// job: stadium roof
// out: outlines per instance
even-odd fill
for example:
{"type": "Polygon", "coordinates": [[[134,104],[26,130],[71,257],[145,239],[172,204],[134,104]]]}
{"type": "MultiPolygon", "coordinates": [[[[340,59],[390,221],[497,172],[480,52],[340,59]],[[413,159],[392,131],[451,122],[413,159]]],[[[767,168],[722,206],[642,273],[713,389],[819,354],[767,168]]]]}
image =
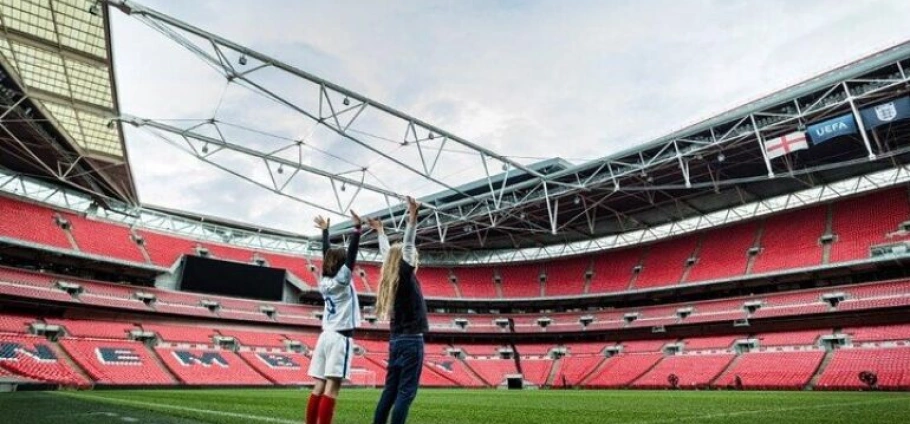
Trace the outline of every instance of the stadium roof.
{"type": "Polygon", "coordinates": [[[107,10],[94,0],[67,0],[33,1],[16,0],[0,2],[0,63],[3,69],[4,102],[11,108],[0,123],[8,130],[2,147],[6,152],[0,160],[0,165],[12,170],[57,180],[87,191],[101,198],[109,197],[132,204],[138,204],[119,123],[110,121],[119,114],[112,64],[107,10]]]}

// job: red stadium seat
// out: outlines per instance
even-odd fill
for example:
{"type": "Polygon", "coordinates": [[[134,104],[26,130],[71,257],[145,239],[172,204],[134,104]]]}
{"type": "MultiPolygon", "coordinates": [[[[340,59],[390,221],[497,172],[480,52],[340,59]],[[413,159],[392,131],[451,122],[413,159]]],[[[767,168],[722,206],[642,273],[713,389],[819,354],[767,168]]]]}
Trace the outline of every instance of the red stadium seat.
{"type": "Polygon", "coordinates": [[[64,349],[88,374],[97,384],[122,385],[172,385],[177,383],[150,353],[141,342],[134,341],[92,340],[67,339],[60,342],[64,349]]]}
{"type": "Polygon", "coordinates": [[[272,384],[263,375],[256,371],[236,353],[227,350],[188,348],[169,348],[159,347],[155,350],[166,366],[183,383],[193,385],[265,385],[272,384]]]}
{"type": "Polygon", "coordinates": [[[735,359],[728,370],[713,385],[719,387],[736,387],[736,377],[739,377],[742,387],[752,389],[775,390],[799,390],[806,386],[817,369],[824,355],[824,351],[817,350],[813,351],[769,352],[746,353],[735,359]]]}

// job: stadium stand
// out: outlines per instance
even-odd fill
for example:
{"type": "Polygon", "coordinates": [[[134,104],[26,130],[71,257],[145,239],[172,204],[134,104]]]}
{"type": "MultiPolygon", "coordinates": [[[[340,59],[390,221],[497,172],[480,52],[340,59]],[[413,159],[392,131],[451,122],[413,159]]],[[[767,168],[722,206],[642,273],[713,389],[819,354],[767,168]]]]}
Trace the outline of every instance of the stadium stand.
{"type": "Polygon", "coordinates": [[[67,213],[62,216],[70,222],[70,230],[79,249],[83,252],[116,259],[145,264],[146,260],[140,248],[133,239],[133,236],[129,228],[117,224],[90,219],[67,213]]]}
{"type": "Polygon", "coordinates": [[[11,373],[40,381],[68,386],[85,386],[89,384],[87,380],[69,366],[67,362],[61,358],[53,344],[44,338],[27,335],[0,334],[0,367],[11,373]]]}
{"type": "Polygon", "coordinates": [[[694,354],[673,355],[665,357],[654,367],[631,385],[636,388],[655,389],[672,387],[689,388],[706,388],[727,366],[736,355],[732,354],[706,354],[702,355],[694,354]],[[677,377],[677,386],[670,382],[672,375],[677,377]]]}
{"type": "Polygon", "coordinates": [[[182,383],[192,385],[267,385],[271,382],[252,368],[236,353],[226,350],[206,348],[198,348],[180,347],[176,348],[162,347],[156,347],[155,350],[166,366],[182,383]]]}
{"type": "Polygon", "coordinates": [[[554,379],[552,383],[554,387],[569,387],[580,386],[588,375],[598,368],[601,362],[608,359],[601,355],[585,355],[583,356],[568,356],[560,359],[558,369],[554,379]]]}
{"type": "Polygon", "coordinates": [[[842,201],[834,205],[832,232],[837,236],[831,250],[831,263],[869,258],[871,246],[907,238],[907,234],[898,234],[899,225],[910,220],[910,202],[906,188],[902,187],[842,201]]]}
{"type": "Polygon", "coordinates": [[[560,296],[575,296],[584,294],[586,274],[590,265],[591,260],[587,257],[579,257],[568,259],[554,261],[546,264],[546,273],[545,296],[551,297],[560,296]]]}
{"type": "Polygon", "coordinates": [[[238,355],[254,369],[264,376],[271,382],[278,385],[306,385],[314,383],[314,379],[307,374],[310,361],[308,357],[302,354],[286,352],[265,352],[241,351],[238,355]]]}
{"type": "Polygon", "coordinates": [[[37,321],[34,317],[0,313],[0,333],[9,333],[24,334],[28,333],[30,324],[37,321]]]}
{"type": "Polygon", "coordinates": [[[469,298],[481,298],[490,299],[499,297],[493,281],[493,270],[488,268],[460,267],[452,269],[452,273],[456,276],[458,286],[461,291],[462,297],[469,298]]]}
{"type": "Polygon", "coordinates": [[[788,269],[804,268],[821,264],[823,252],[819,240],[825,231],[826,221],[826,206],[815,206],[809,208],[772,216],[766,219],[761,238],[761,252],[755,259],[752,273],[757,274],[788,269]]]}
{"type": "Polygon", "coordinates": [[[196,255],[196,248],[199,244],[193,241],[178,237],[140,229],[135,231],[144,239],[143,244],[152,262],[156,265],[169,268],[177,262],[183,255],[196,255]]]}
{"type": "Polygon", "coordinates": [[[816,345],[818,338],[823,334],[830,334],[830,331],[816,330],[808,330],[804,331],[798,331],[780,332],[759,334],[755,337],[759,340],[759,347],[790,346],[811,346],[816,345]]]}
{"type": "Polygon", "coordinates": [[[754,221],[706,232],[703,236],[697,259],[685,279],[686,283],[700,282],[740,276],[745,274],[748,263],[748,250],[754,244],[758,228],[758,224],[754,221]]]}
{"type": "Polygon", "coordinates": [[[624,387],[630,384],[657,364],[663,357],[662,353],[652,353],[619,354],[608,359],[585,381],[584,386],[591,388],[619,388],[624,387]]]}
{"type": "Polygon", "coordinates": [[[806,386],[819,366],[824,355],[824,351],[818,350],[810,351],[770,351],[746,353],[736,358],[726,372],[714,382],[714,386],[732,388],[736,387],[736,380],[738,376],[743,388],[769,390],[800,390],[806,386]]]}
{"type": "Polygon", "coordinates": [[[8,239],[68,250],[73,249],[72,245],[63,229],[58,226],[55,221],[56,212],[51,209],[34,204],[0,196],[0,216],[7,217],[16,217],[16,219],[0,219],[0,236],[8,239]]]}
{"type": "Polygon", "coordinates": [[[111,339],[114,340],[123,340],[127,338],[130,331],[138,328],[133,324],[120,322],[93,320],[82,320],[62,319],[46,318],[44,321],[48,324],[61,326],[65,329],[67,337],[111,339]]]}
{"type": "Polygon", "coordinates": [[[498,268],[498,272],[501,279],[501,284],[503,296],[507,298],[533,298],[541,296],[540,269],[533,264],[520,264],[522,265],[504,266],[498,268]]]}
{"type": "Polygon", "coordinates": [[[686,236],[681,238],[661,242],[650,246],[644,260],[642,262],[642,268],[634,283],[634,289],[648,289],[658,287],[675,285],[681,282],[686,266],[686,261],[695,253],[698,241],[696,236],[686,236]]]}
{"type": "Polygon", "coordinates": [[[844,328],[842,332],[851,335],[851,340],[855,343],[886,341],[910,341],[910,324],[901,324],[899,325],[875,326],[844,328]]]}
{"type": "Polygon", "coordinates": [[[877,385],[878,389],[895,390],[910,390],[910,347],[891,347],[889,348],[845,348],[836,350],[830,362],[823,372],[816,387],[817,389],[838,390],[854,390],[863,389],[867,387],[859,378],[859,374],[863,372],[873,372],[877,377],[877,385]]]}
{"type": "Polygon", "coordinates": [[[427,354],[424,363],[427,368],[453,382],[457,385],[463,387],[472,387],[476,388],[485,386],[485,383],[478,378],[475,374],[468,370],[464,363],[461,360],[448,356],[427,354]]]}
{"type": "Polygon", "coordinates": [[[508,375],[514,375],[518,373],[515,365],[515,361],[511,359],[476,359],[469,358],[465,362],[487,385],[495,387],[505,383],[505,380],[508,375]]]}
{"type": "Polygon", "coordinates": [[[709,350],[723,350],[731,348],[731,346],[736,340],[746,338],[745,334],[740,335],[726,336],[715,336],[692,338],[688,338],[683,341],[686,351],[709,350]]]}
{"type": "Polygon", "coordinates": [[[210,329],[188,326],[175,326],[156,324],[147,324],[143,323],[142,328],[146,331],[156,333],[161,340],[170,343],[177,343],[181,342],[188,343],[211,344],[213,340],[214,331],[210,329]]]}
{"type": "Polygon", "coordinates": [[[546,384],[552,370],[555,365],[555,361],[548,359],[521,359],[521,365],[522,375],[524,380],[529,382],[536,386],[541,387],[546,384]]]}
{"type": "Polygon", "coordinates": [[[593,273],[589,291],[591,293],[606,293],[619,292],[627,290],[633,275],[633,269],[639,264],[642,254],[639,249],[625,249],[614,252],[603,253],[594,257],[592,268],[593,273]]]}
{"type": "Polygon", "coordinates": [[[421,267],[418,273],[418,277],[425,296],[432,298],[458,298],[454,285],[450,282],[448,269],[444,268],[421,267]]]}
{"type": "Polygon", "coordinates": [[[218,332],[223,336],[234,337],[242,346],[259,347],[285,347],[285,337],[281,334],[274,333],[256,332],[231,329],[223,329],[218,332]]]}
{"type": "Polygon", "coordinates": [[[177,383],[159,364],[150,354],[146,347],[141,342],[121,340],[95,340],[65,339],[59,343],[70,356],[97,384],[120,385],[172,385],[177,383]]]}

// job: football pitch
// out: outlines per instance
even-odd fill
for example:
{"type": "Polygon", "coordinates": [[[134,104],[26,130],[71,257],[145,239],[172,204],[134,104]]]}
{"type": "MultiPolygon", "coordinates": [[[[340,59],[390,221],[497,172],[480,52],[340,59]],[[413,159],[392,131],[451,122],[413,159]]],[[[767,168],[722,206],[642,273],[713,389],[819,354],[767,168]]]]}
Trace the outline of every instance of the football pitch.
{"type": "MultiPolygon", "coordinates": [[[[910,393],[808,392],[638,391],[513,391],[491,390],[441,390],[423,389],[412,407],[409,423],[418,424],[520,424],[564,423],[569,424],[635,423],[640,424],[678,423],[905,423],[910,415],[910,393]]],[[[0,394],[0,409],[4,421],[21,424],[71,424],[158,423],[163,424],[234,423],[301,423],[308,390],[242,389],[238,390],[143,390],[68,392],[25,392],[0,394]]],[[[371,422],[373,408],[379,395],[379,390],[351,389],[342,392],[335,420],[339,424],[367,424],[371,422]]]]}

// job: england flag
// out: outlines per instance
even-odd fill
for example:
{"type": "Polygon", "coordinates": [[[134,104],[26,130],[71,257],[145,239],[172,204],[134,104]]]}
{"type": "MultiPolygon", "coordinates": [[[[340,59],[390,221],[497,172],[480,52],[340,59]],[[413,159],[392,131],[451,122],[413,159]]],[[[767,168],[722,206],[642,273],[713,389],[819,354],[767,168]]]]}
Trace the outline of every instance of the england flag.
{"type": "Polygon", "coordinates": [[[808,145],[806,135],[804,132],[798,131],[786,135],[765,141],[764,144],[768,159],[773,159],[790,153],[799,150],[808,149],[808,145]]]}

